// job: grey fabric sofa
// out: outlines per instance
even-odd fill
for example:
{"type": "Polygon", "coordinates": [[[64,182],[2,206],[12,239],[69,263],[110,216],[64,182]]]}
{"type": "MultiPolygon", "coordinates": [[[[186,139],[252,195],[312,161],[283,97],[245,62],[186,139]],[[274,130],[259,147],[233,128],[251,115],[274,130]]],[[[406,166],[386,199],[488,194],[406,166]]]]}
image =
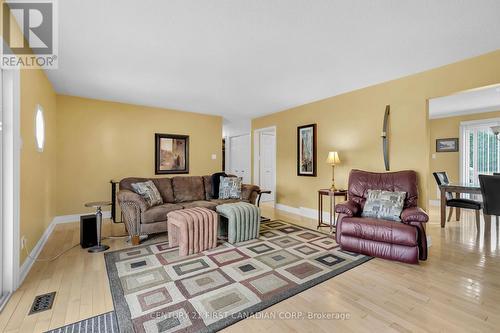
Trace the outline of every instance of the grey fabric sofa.
{"type": "Polygon", "coordinates": [[[217,206],[221,204],[242,201],[254,204],[260,191],[259,186],[244,184],[242,187],[242,199],[226,199],[228,200],[215,199],[212,190],[212,176],[179,176],[171,178],[140,178],[132,177],[121,180],[119,184],[119,191],[117,195],[118,202],[121,208],[128,232],[132,239],[132,243],[135,245],[139,244],[139,235],[158,233],[167,231],[167,214],[172,211],[196,207],[201,207],[210,209],[215,211],[217,206]],[[161,205],[149,207],[144,199],[133,191],[131,184],[152,180],[160,193],[164,203],[161,205]]]}

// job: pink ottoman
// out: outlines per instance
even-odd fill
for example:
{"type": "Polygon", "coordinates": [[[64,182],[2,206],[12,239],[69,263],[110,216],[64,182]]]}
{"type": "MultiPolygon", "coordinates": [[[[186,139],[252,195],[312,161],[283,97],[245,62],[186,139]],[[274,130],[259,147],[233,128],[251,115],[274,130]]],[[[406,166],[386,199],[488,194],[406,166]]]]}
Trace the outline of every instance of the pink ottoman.
{"type": "Polygon", "coordinates": [[[217,247],[218,216],[217,213],[211,210],[204,208],[192,208],[188,209],[179,210],[168,213],[167,218],[167,223],[169,246],[172,247],[179,246],[179,255],[184,256],[200,252],[217,247]]]}

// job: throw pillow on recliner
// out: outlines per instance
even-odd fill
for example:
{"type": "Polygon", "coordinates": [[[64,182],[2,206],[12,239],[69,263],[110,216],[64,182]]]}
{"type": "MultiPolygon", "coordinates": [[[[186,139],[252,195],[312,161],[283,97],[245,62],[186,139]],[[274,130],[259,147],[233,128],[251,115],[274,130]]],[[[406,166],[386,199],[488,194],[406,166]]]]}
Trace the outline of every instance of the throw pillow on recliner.
{"type": "Polygon", "coordinates": [[[396,192],[377,190],[368,190],[366,202],[363,209],[362,216],[400,222],[401,220],[400,216],[404,206],[404,201],[406,197],[406,192],[396,192]]]}

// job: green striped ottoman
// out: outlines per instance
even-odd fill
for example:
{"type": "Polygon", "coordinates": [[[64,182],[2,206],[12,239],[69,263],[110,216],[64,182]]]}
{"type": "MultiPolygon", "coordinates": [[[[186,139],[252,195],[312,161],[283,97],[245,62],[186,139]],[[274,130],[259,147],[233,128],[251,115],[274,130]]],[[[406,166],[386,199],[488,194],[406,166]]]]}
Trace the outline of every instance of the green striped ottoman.
{"type": "MultiPolygon", "coordinates": [[[[260,209],[256,206],[249,203],[241,202],[236,203],[232,203],[220,205],[216,207],[216,211],[223,217],[227,219],[228,241],[230,243],[236,243],[252,239],[258,238],[259,234],[260,220],[260,209]]],[[[220,226],[224,220],[224,219],[221,219],[220,226]]]]}

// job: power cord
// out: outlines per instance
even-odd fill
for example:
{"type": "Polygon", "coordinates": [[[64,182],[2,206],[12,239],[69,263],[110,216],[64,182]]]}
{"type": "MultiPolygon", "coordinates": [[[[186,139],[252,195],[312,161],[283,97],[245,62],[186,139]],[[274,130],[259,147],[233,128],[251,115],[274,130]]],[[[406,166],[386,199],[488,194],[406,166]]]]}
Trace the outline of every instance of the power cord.
{"type": "Polygon", "coordinates": [[[128,235],[124,235],[120,236],[110,236],[104,237],[100,240],[110,239],[111,240],[117,240],[127,238],[130,236],[128,235]]]}
{"type": "MultiPolygon", "coordinates": [[[[27,257],[37,262],[51,262],[56,260],[63,255],[68,252],[72,249],[80,245],[79,243],[78,243],[74,245],[51,258],[43,259],[35,258],[31,256],[27,246],[26,244],[24,247],[27,257]]],[[[124,236],[113,236],[103,237],[102,240],[104,239],[108,239],[112,240],[116,239],[116,240],[128,238],[130,236],[126,235],[122,235],[124,236]]]]}
{"type": "Polygon", "coordinates": [[[53,257],[52,258],[42,259],[35,258],[31,256],[26,245],[24,247],[27,257],[28,257],[37,262],[51,262],[56,260],[64,254],[71,250],[72,249],[80,245],[79,243],[78,243],[65,250],[53,257]]]}

